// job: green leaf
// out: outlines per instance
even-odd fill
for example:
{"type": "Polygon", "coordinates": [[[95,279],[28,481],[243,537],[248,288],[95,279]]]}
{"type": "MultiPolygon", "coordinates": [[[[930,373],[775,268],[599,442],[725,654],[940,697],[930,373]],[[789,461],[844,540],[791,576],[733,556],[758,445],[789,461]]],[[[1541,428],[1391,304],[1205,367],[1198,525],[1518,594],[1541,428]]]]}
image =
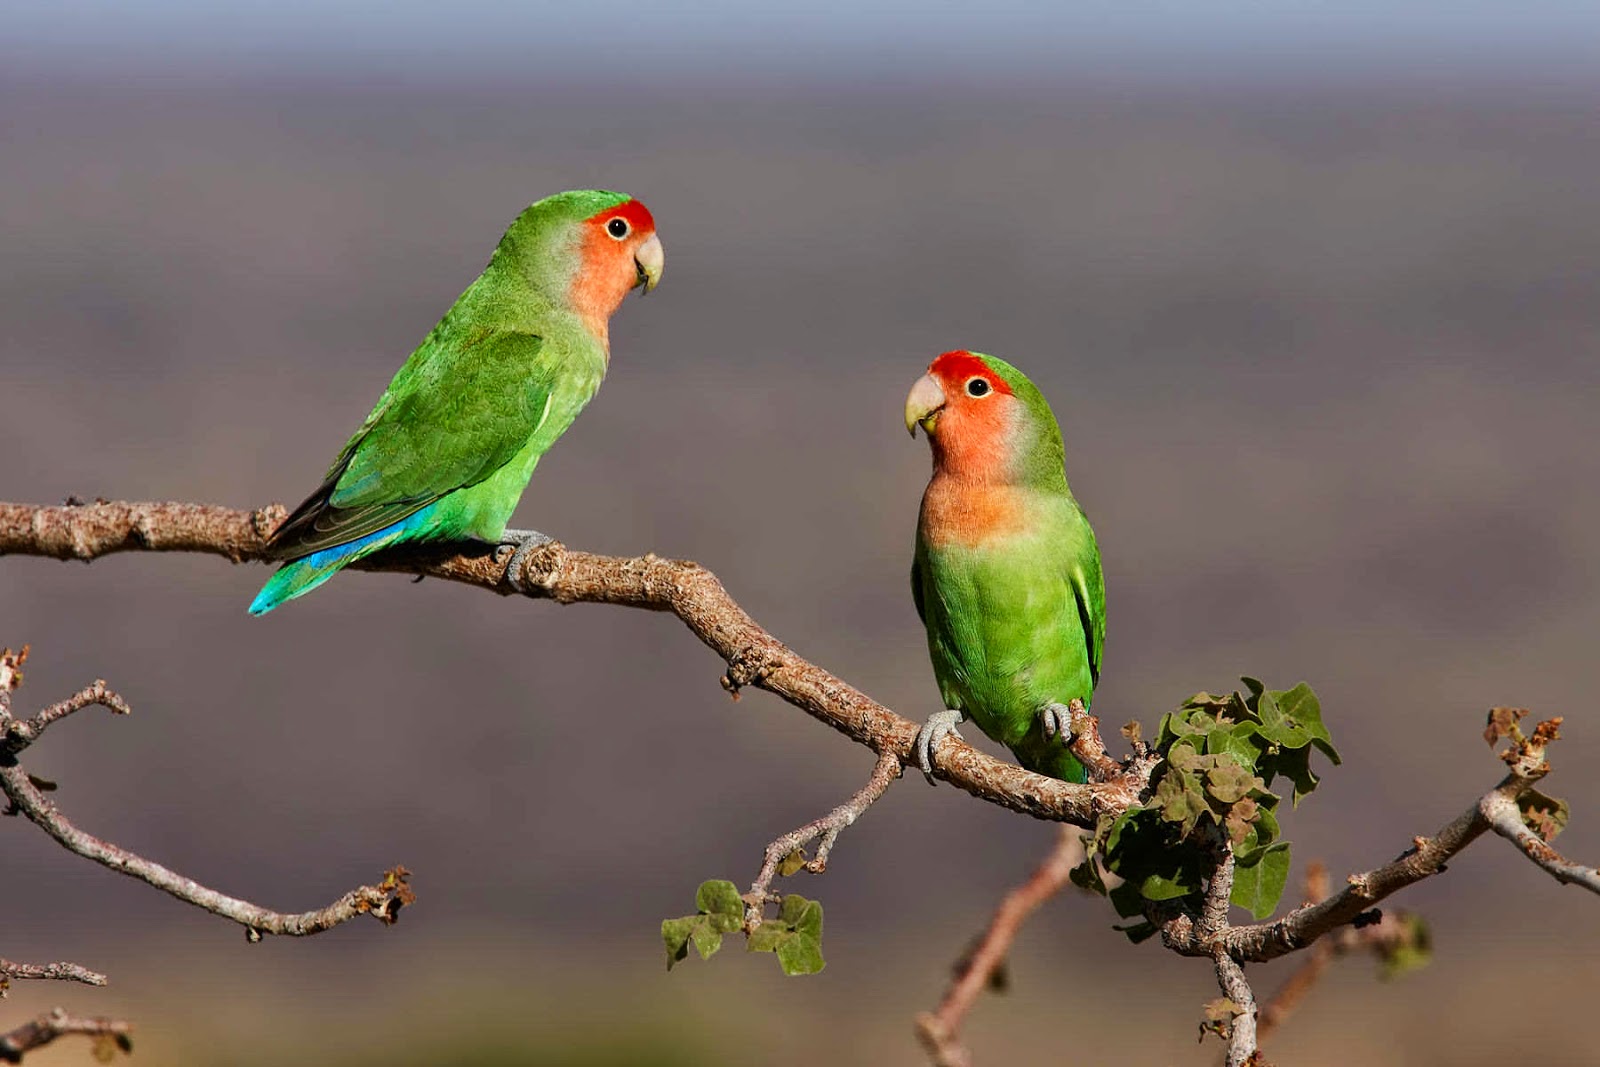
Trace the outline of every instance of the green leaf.
{"type": "Polygon", "coordinates": [[[661,932],[667,955],[667,965],[669,972],[675,964],[685,959],[687,955],[689,940],[697,926],[702,925],[699,915],[680,918],[664,920],[661,925],[661,932]]]}
{"type": "Polygon", "coordinates": [[[1099,872],[1095,857],[1091,854],[1085,858],[1084,862],[1073,868],[1069,873],[1069,880],[1080,889],[1103,896],[1107,895],[1107,888],[1103,879],[1099,872]]]}
{"type": "MultiPolygon", "coordinates": [[[[1283,749],[1270,759],[1262,769],[1269,770],[1271,774],[1284,776],[1293,783],[1292,803],[1295,808],[1303,797],[1310,794],[1319,785],[1320,777],[1310,768],[1310,747],[1303,747],[1296,749],[1283,749]]],[[[1272,783],[1269,776],[1268,784],[1272,783]]]]}
{"type": "Polygon", "coordinates": [[[792,936],[792,932],[774,921],[766,921],[749,936],[747,945],[748,951],[774,952],[781,943],[792,936]]]}
{"type": "Polygon", "coordinates": [[[1113,925],[1113,929],[1125,934],[1133,944],[1139,944],[1153,936],[1158,932],[1158,926],[1148,921],[1126,926],[1113,925]]]}
{"type": "Polygon", "coordinates": [[[779,919],[798,932],[819,940],[822,936],[823,918],[823,911],[821,903],[796,894],[785,896],[780,905],[779,919]]]}
{"type": "Polygon", "coordinates": [[[1143,913],[1144,899],[1137,886],[1130,882],[1124,882],[1108,891],[1108,896],[1119,917],[1124,918],[1140,917],[1143,913]]]}
{"type": "Polygon", "coordinates": [[[1268,743],[1260,738],[1260,727],[1251,721],[1227,725],[1220,725],[1206,734],[1206,753],[1212,755],[1232,755],[1243,767],[1255,769],[1268,743]]]}
{"type": "Polygon", "coordinates": [[[821,971],[825,965],[818,939],[797,932],[777,948],[777,956],[783,972],[790,976],[813,974],[821,971]]]}
{"type": "Polygon", "coordinates": [[[1290,850],[1287,842],[1280,842],[1258,850],[1247,861],[1245,857],[1236,857],[1234,879],[1231,895],[1232,903],[1248,910],[1256,920],[1265,919],[1273,913],[1286,885],[1290,862],[1290,850]]]}
{"type": "Polygon", "coordinates": [[[1276,698],[1276,702],[1286,720],[1304,730],[1313,744],[1335,765],[1341,764],[1341,759],[1333,745],[1331,736],[1323,722],[1319,701],[1311,687],[1302,681],[1290,690],[1273,694],[1276,698]]]}
{"type": "Polygon", "coordinates": [[[791,876],[803,868],[806,862],[804,851],[796,847],[788,853],[780,862],[776,872],[781,876],[786,877],[791,876]]]}
{"type": "Polygon", "coordinates": [[[787,975],[815,974],[825,966],[820,947],[823,925],[822,903],[792,893],[781,900],[778,917],[763,922],[748,938],[748,950],[776,953],[780,966],[787,975]]]}
{"type": "Polygon", "coordinates": [[[723,932],[731,932],[743,926],[745,906],[734,883],[726,880],[709,880],[701,884],[696,893],[696,905],[701,912],[712,917],[712,926],[723,932]]]}
{"type": "Polygon", "coordinates": [[[1146,900],[1156,901],[1178,899],[1189,895],[1198,889],[1198,879],[1192,877],[1192,872],[1179,867],[1170,871],[1152,873],[1140,882],[1139,891],[1146,900]]]}
{"type": "Polygon", "coordinates": [[[720,949],[722,942],[722,933],[713,928],[711,922],[702,920],[695,923],[691,933],[691,940],[700,956],[703,960],[708,959],[720,949]]]}

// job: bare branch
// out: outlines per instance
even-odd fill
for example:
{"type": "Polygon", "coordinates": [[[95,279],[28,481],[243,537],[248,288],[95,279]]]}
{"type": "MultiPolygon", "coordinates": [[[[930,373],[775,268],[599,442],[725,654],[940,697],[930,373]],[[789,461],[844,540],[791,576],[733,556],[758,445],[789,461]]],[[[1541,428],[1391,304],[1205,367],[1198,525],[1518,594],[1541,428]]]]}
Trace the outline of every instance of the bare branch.
{"type": "Polygon", "coordinates": [[[96,1038],[98,1051],[104,1041],[108,1059],[117,1050],[132,1052],[131,1025],[124,1021],[105,1018],[90,1018],[70,1016],[62,1009],[58,1008],[0,1036],[0,1062],[16,1064],[21,1062],[25,1054],[49,1044],[61,1036],[84,1035],[96,1038]]]}
{"type": "Polygon", "coordinates": [[[1573,863],[1554,849],[1526,825],[1515,799],[1499,792],[1492,792],[1480,800],[1479,811],[1491,829],[1512,842],[1530,859],[1562,883],[1576,885],[1595,893],[1600,893],[1600,870],[1573,863]]]}
{"type": "Polygon", "coordinates": [[[1233,1018],[1228,1026],[1226,1067],[1249,1067],[1258,1062],[1256,1022],[1257,1008],[1253,992],[1240,965],[1218,943],[1213,954],[1217,980],[1225,998],[1232,1002],[1233,1018]]]}
{"type": "Polygon", "coordinates": [[[0,996],[4,996],[6,983],[13,980],[49,980],[72,981],[95,986],[105,986],[108,980],[105,975],[70,962],[57,962],[46,964],[33,964],[19,963],[0,958],[0,996]]]}
{"type": "Polygon", "coordinates": [[[762,868],[745,897],[747,905],[746,930],[750,931],[760,925],[763,907],[774,897],[769,888],[784,859],[814,841],[818,841],[815,855],[798,868],[816,874],[825,873],[829,854],[841,830],[853,824],[900,776],[903,767],[893,753],[880,755],[867,783],[848,800],[824,816],[777,838],[766,847],[762,868]]]}
{"type": "MultiPolygon", "coordinates": [[[[733,694],[746,685],[766,689],[873,751],[909,761],[919,725],[899,716],[825,670],[805,660],[762,628],[731,598],[715,575],[694,563],[654,557],[615,558],[574,551],[554,541],[528,554],[520,580],[530,596],[566,603],[603,603],[671,612],[729,665],[722,684],[733,694]]],[[[0,503],[0,553],[86,560],[123,550],[186,551],[216,554],[237,562],[259,559],[264,540],[287,513],[278,505],[252,511],[179,503],[107,503],[56,508],[0,503]]],[[[1118,814],[1136,801],[1147,782],[1136,773],[1088,785],[1072,784],[1027,771],[952,739],[938,748],[935,773],[974,796],[1033,817],[1092,828],[1101,814],[1118,814]]],[[[351,569],[421,574],[514,595],[503,560],[490,546],[464,552],[458,544],[394,549],[353,563],[351,569]]]]}
{"type": "Polygon", "coordinates": [[[17,760],[15,755],[33,741],[50,723],[91,704],[103,704],[122,714],[129,710],[123,700],[100,681],[24,722],[10,716],[11,693],[22,681],[20,667],[27,654],[4,649],[0,654],[0,727],[0,787],[11,804],[6,814],[21,814],[69,850],[120,873],[141,880],[177,898],[244,926],[253,941],[265,934],[304,936],[319,933],[366,913],[389,925],[395,921],[401,907],[415,900],[407,881],[410,873],[398,866],[387,872],[380,884],[357,887],[323,909],[297,914],[284,914],[220,893],[148,859],[85,832],[61,814],[17,760]]]}
{"type": "Polygon", "coordinates": [[[7,709],[0,709],[0,720],[4,725],[4,733],[0,740],[0,749],[15,754],[34,742],[48,726],[56,721],[84,708],[96,705],[106,707],[114,713],[124,715],[131,714],[131,708],[121,696],[109,689],[105,680],[98,680],[68,698],[45,708],[30,719],[18,720],[8,718],[7,709]]]}
{"type": "Polygon", "coordinates": [[[78,829],[41,793],[20,765],[0,766],[0,787],[15,809],[69,850],[115,871],[140,880],[179,899],[244,926],[254,941],[264,934],[291,936],[311,936],[365,914],[388,924],[393,924],[401,907],[415,898],[405,881],[409,873],[398,867],[387,873],[382,883],[357,887],[322,909],[296,914],[279,913],[218,892],[161,865],[78,829]]]}
{"type": "Polygon", "coordinates": [[[1070,872],[1084,857],[1082,838],[1076,831],[1063,826],[1053,849],[1026,882],[1010,891],[998,906],[985,931],[956,965],[953,980],[936,1011],[919,1015],[916,1025],[918,1037],[936,1067],[970,1067],[973,1058],[959,1039],[960,1024],[983,990],[991,984],[1024,922],[1039,906],[1062,890],[1069,880],[1070,872]]]}

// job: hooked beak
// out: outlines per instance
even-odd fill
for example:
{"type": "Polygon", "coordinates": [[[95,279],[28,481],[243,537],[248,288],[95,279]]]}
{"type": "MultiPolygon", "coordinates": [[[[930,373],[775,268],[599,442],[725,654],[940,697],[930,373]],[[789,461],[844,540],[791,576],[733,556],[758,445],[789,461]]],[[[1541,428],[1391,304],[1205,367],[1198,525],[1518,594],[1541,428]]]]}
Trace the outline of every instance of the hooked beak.
{"type": "Polygon", "coordinates": [[[657,235],[653,234],[636,250],[635,261],[637,274],[635,285],[642,288],[641,295],[647,294],[659,284],[664,265],[664,253],[662,245],[657,235]]]}
{"type": "Polygon", "coordinates": [[[938,382],[930,375],[924,375],[915,382],[907,398],[905,408],[905,424],[909,433],[915,438],[917,425],[921,425],[925,431],[931,433],[938,414],[946,403],[946,397],[938,382]]]}

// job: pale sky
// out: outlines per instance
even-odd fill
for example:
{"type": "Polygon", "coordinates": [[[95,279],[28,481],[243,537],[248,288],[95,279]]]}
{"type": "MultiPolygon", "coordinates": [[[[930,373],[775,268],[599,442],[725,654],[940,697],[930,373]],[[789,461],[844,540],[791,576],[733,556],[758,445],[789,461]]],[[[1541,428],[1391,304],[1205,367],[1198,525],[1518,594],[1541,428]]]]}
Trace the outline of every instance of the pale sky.
{"type": "Polygon", "coordinates": [[[0,64],[23,73],[395,77],[420,80],[537,79],[543,74],[646,81],[663,75],[717,80],[903,77],[937,81],[997,77],[1028,78],[1071,71],[1152,76],[1360,76],[1369,72],[1427,75],[1573,76],[1600,69],[1600,4],[1575,0],[1414,0],[1348,0],[1328,4],[1309,0],[1091,0],[1079,3],[996,0],[958,4],[903,0],[805,0],[783,5],[714,0],[685,3],[514,3],[479,0],[427,3],[417,0],[252,0],[223,4],[194,0],[8,0],[0,14],[0,64]]]}

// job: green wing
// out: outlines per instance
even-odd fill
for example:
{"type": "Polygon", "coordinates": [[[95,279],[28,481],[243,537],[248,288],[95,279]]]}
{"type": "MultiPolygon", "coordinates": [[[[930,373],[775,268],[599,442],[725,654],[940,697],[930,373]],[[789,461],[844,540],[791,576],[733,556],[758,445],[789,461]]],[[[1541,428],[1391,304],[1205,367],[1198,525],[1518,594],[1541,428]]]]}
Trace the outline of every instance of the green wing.
{"type": "Polygon", "coordinates": [[[293,559],[368,536],[406,518],[452,492],[474,485],[494,474],[526,446],[548,413],[554,384],[552,369],[538,358],[544,343],[536,334],[486,330],[476,336],[449,341],[431,336],[402,368],[356,435],[348,442],[322,484],[273,535],[267,551],[272,558],[293,559]]]}
{"type": "Polygon", "coordinates": [[[1074,503],[1073,510],[1077,528],[1072,532],[1067,578],[1073,590],[1086,643],[1091,675],[1096,686],[1100,675],[1105,634],[1105,599],[1102,566],[1094,533],[1082,511],[1074,503]]]}

